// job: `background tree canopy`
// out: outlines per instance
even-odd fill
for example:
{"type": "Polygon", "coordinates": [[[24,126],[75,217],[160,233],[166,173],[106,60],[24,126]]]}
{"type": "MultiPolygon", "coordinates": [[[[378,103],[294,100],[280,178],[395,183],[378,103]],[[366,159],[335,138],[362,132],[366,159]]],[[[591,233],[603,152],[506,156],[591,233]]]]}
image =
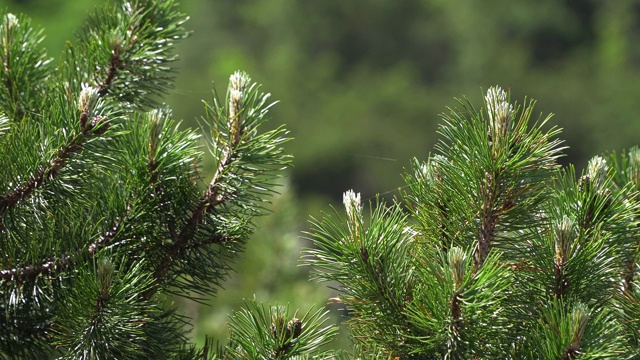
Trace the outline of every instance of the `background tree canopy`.
{"type": "MultiPolygon", "coordinates": [[[[328,297],[306,282],[307,273],[281,269],[296,267],[299,229],[305,229],[307,216],[317,213],[318,204],[339,200],[343,191],[352,188],[362,193],[364,198],[394,190],[403,184],[400,175],[412,157],[425,158],[434,143],[439,114],[463,93],[478,104],[484,89],[496,84],[512,91],[513,98],[522,98],[526,94],[539,101],[537,112],[555,114],[552,123],[564,128],[568,157],[562,160],[582,166],[594,154],[630,147],[638,143],[640,127],[637,117],[640,70],[640,0],[599,1],[563,0],[490,1],[448,0],[366,1],[222,0],[182,0],[183,11],[192,17],[186,25],[195,33],[179,45],[180,61],[176,87],[167,98],[177,118],[185,119],[185,126],[195,126],[201,107],[200,99],[209,95],[212,81],[223,85],[228,74],[239,68],[249,72],[256,81],[265,85],[281,102],[274,110],[274,126],[285,123],[295,138],[287,146],[296,163],[290,174],[290,192],[276,200],[276,205],[286,209],[264,226],[280,227],[279,233],[265,228],[266,237],[249,244],[246,267],[253,270],[238,272],[249,278],[261,268],[277,265],[284,273],[272,272],[271,278],[254,281],[235,279],[239,292],[219,301],[238,301],[233,296],[286,293],[283,297],[265,295],[303,307],[302,300],[322,303],[328,297]],[[278,256],[261,257],[267,249],[278,256]],[[291,286],[294,278],[302,285],[291,286]]],[[[101,1],[31,0],[1,0],[0,5],[14,12],[24,12],[46,31],[49,54],[58,58],[69,35],[101,1]]],[[[226,308],[218,305],[219,314],[225,314],[226,308]]]]}

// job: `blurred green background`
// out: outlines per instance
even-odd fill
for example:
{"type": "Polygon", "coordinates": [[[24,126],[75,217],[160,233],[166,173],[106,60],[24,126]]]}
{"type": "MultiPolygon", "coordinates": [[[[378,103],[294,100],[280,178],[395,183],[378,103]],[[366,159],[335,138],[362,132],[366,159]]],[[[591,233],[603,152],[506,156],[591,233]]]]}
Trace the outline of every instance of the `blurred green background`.
{"type": "MultiPolygon", "coordinates": [[[[392,197],[403,184],[400,175],[412,157],[426,158],[437,138],[438,115],[456,104],[454,97],[468,96],[479,107],[483,90],[495,84],[511,90],[513,99],[522,99],[525,95],[538,100],[537,110],[542,114],[555,113],[552,123],[564,128],[568,156],[562,160],[581,167],[595,154],[627,148],[640,143],[640,122],[636,114],[640,109],[640,0],[483,0],[368,0],[182,0],[182,8],[191,18],[187,25],[194,33],[177,47],[180,60],[176,86],[165,99],[186,126],[197,126],[196,119],[203,115],[201,99],[209,99],[213,84],[223,92],[229,75],[238,68],[246,71],[281,103],[273,110],[273,126],[285,124],[296,139],[286,146],[295,157],[295,165],[283,183],[282,195],[274,199],[273,214],[260,220],[260,226],[235,274],[208,306],[181,301],[183,310],[198,320],[193,336],[201,341],[205,334],[224,340],[227,314],[240,306],[245,297],[308,309],[313,304],[324,306],[333,294],[324,284],[308,283],[308,269],[297,266],[309,215],[320,216],[320,210],[340,202],[343,191],[353,188],[368,199],[380,192],[392,197]]],[[[0,0],[0,5],[12,12],[26,12],[36,24],[45,28],[48,53],[56,58],[91,9],[103,2],[94,0],[0,0]]]]}

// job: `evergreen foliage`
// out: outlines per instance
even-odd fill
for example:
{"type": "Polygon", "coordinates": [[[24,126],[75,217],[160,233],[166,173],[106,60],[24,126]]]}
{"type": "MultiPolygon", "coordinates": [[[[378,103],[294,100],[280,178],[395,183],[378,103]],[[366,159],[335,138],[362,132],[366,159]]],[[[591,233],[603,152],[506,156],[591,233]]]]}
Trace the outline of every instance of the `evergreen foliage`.
{"type": "Polygon", "coordinates": [[[314,245],[303,254],[316,280],[332,281],[341,295],[334,300],[346,305],[355,348],[347,354],[326,349],[337,328],[326,324],[325,310],[290,311],[288,306],[267,306],[251,300],[230,317],[230,341],[217,348],[210,338],[201,349],[187,342],[189,319],[179,314],[169,300],[176,295],[199,301],[215,294],[251,235],[280,176],[292,160],[281,148],[289,138],[286,128],[264,129],[273,102],[244,72],[233,73],[224,97],[214,91],[201,120],[201,132],[182,128],[160,100],[173,84],[174,43],[189,35],[183,26],[186,19],[174,1],[117,0],[92,15],[55,64],[41,47],[42,35],[25,17],[4,13],[0,25],[0,149],[0,319],[0,359],[305,359],[309,358],[368,359],[640,359],[640,290],[638,286],[640,149],[634,148],[622,155],[595,156],[581,173],[557,163],[564,151],[558,128],[548,126],[549,117],[533,117],[534,102],[511,103],[509,94],[495,86],[488,90],[481,110],[466,100],[443,116],[439,142],[426,161],[415,159],[404,177],[407,186],[400,199],[390,205],[377,198],[366,212],[360,194],[348,190],[344,195],[345,211],[314,219],[308,237],[314,245]],[[203,179],[202,158],[208,153],[215,160],[211,178],[203,179]]]}
{"type": "Polygon", "coordinates": [[[288,307],[272,306],[267,309],[254,302],[247,302],[245,308],[232,316],[230,326],[231,335],[230,340],[220,357],[227,359],[275,359],[308,358],[308,354],[317,353],[314,358],[325,358],[333,357],[331,352],[323,353],[318,353],[319,348],[327,344],[335,333],[337,329],[331,326],[321,327],[326,320],[322,311],[308,312],[298,319],[297,312],[291,315],[288,307]]]}
{"type": "MultiPolygon", "coordinates": [[[[254,218],[265,213],[265,205],[276,186],[276,180],[292,160],[281,148],[288,139],[286,128],[263,129],[273,102],[244,72],[233,73],[225,97],[215,92],[205,107],[201,133],[182,128],[159,98],[172,87],[175,42],[189,35],[183,26],[187,18],[174,1],[118,0],[93,14],[55,66],[41,46],[41,31],[32,27],[27,18],[4,12],[0,29],[2,47],[0,73],[0,149],[0,250],[0,359],[191,359],[233,355],[234,347],[214,349],[210,340],[200,350],[187,342],[188,319],[178,314],[170,299],[175,293],[195,300],[215,294],[254,229],[254,218]],[[201,178],[204,149],[216,160],[212,179],[201,178]]],[[[278,353],[277,358],[315,348],[327,341],[334,330],[331,326],[316,331],[325,320],[321,311],[285,320],[290,314],[275,307],[271,314],[278,325],[266,345],[255,349],[278,353]]],[[[253,318],[271,324],[263,306],[248,302],[249,310],[239,313],[237,319],[253,318]]]]}
{"type": "Polygon", "coordinates": [[[401,200],[389,205],[377,200],[368,212],[364,210],[360,195],[348,190],[344,195],[345,213],[326,214],[320,219],[314,219],[308,236],[315,247],[305,250],[304,261],[313,267],[315,279],[338,283],[339,299],[350,309],[350,329],[357,345],[356,358],[441,359],[640,359],[638,348],[638,271],[639,207],[638,202],[640,149],[634,148],[622,156],[594,157],[579,176],[571,165],[563,169],[556,163],[563,150],[558,128],[546,126],[550,117],[533,119],[534,102],[512,103],[507,92],[493,86],[487,92],[482,110],[465,101],[444,115],[439,134],[442,138],[426,161],[415,160],[405,176],[407,186],[401,200]]]}

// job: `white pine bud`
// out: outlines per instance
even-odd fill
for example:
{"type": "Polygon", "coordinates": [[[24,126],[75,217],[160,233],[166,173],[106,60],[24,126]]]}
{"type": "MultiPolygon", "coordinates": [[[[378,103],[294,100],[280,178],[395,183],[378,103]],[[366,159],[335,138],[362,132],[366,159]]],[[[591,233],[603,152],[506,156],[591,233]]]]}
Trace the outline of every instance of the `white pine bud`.
{"type": "Polygon", "coordinates": [[[485,99],[490,123],[492,128],[495,132],[494,136],[501,136],[506,134],[511,129],[514,110],[512,105],[507,102],[507,93],[499,87],[495,86],[488,89],[485,99]]]}
{"type": "Polygon", "coordinates": [[[81,112],[86,112],[89,116],[93,111],[97,103],[99,96],[99,90],[96,88],[88,85],[84,83],[78,99],[78,107],[81,112]]]}
{"type": "Polygon", "coordinates": [[[6,18],[6,19],[7,28],[10,30],[18,26],[18,19],[15,15],[11,13],[7,13],[6,18]]]}
{"type": "Polygon", "coordinates": [[[608,167],[605,159],[600,156],[595,156],[589,161],[587,169],[587,174],[592,183],[598,188],[604,181],[605,178],[608,171],[608,167]]]}
{"type": "Polygon", "coordinates": [[[349,219],[353,219],[358,218],[360,214],[362,209],[361,202],[361,198],[360,193],[356,193],[352,190],[347,190],[343,195],[343,201],[346,211],[347,215],[349,219]]]}

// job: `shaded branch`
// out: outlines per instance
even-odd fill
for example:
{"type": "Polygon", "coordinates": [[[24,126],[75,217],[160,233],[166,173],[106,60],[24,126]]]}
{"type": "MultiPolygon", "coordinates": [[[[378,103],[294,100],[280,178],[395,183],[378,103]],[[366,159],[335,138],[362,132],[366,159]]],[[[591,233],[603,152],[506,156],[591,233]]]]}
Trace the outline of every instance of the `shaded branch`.
{"type": "Polygon", "coordinates": [[[561,300],[565,297],[568,290],[569,285],[564,275],[563,270],[565,263],[558,258],[554,263],[554,289],[553,289],[555,297],[559,300],[561,300]]]}
{"type": "Polygon", "coordinates": [[[48,181],[56,178],[60,171],[67,163],[67,161],[82,150],[84,145],[92,136],[101,134],[106,131],[106,127],[102,126],[107,119],[98,115],[89,123],[87,113],[83,112],[80,118],[80,122],[82,125],[82,132],[73,136],[67,145],[58,150],[48,164],[48,166],[42,165],[38,167],[38,171],[25,182],[19,185],[12,191],[4,195],[0,199],[0,217],[8,211],[16,206],[20,201],[30,197],[34,192],[38,188],[48,181]]]}
{"type": "Polygon", "coordinates": [[[476,251],[474,255],[474,260],[475,268],[478,269],[482,266],[489,252],[492,240],[493,240],[500,211],[495,209],[496,202],[498,195],[496,189],[496,175],[494,175],[487,173],[484,183],[481,185],[480,189],[483,199],[478,243],[476,251]]]}
{"type": "MultiPolygon", "coordinates": [[[[42,263],[29,265],[6,270],[0,270],[0,281],[5,281],[33,279],[40,275],[53,274],[71,268],[73,265],[74,256],[70,255],[63,255],[62,257],[42,263]]],[[[116,219],[111,229],[101,235],[94,243],[90,244],[86,251],[80,250],[78,253],[82,261],[87,261],[92,259],[99,250],[111,244],[120,228],[120,221],[116,219]]]]}
{"type": "Polygon", "coordinates": [[[45,262],[40,264],[29,265],[22,267],[6,270],[0,270],[0,280],[4,281],[21,280],[32,279],[42,274],[51,274],[69,267],[72,261],[72,257],[69,254],[59,259],[45,262]]]}
{"type": "MultiPolygon", "coordinates": [[[[92,108],[98,99],[105,96],[108,92],[109,87],[115,77],[116,73],[114,69],[114,72],[110,72],[98,91],[95,99],[87,99],[83,98],[84,88],[79,100],[82,111],[79,120],[82,131],[71,138],[68,144],[64,146],[55,153],[48,165],[43,165],[39,166],[37,172],[28,178],[30,179],[19,185],[12,191],[4,195],[0,199],[0,217],[12,208],[16,206],[20,201],[30,197],[38,187],[42,186],[46,182],[56,177],[61,169],[66,165],[68,160],[81,151],[85,143],[93,136],[103,134],[108,127],[104,126],[108,119],[99,115],[90,119],[92,108]]],[[[120,63],[112,58],[112,66],[116,66],[120,63]]],[[[2,229],[2,221],[0,218],[0,229],[2,229]]]]}
{"type": "MultiPolygon", "coordinates": [[[[153,276],[155,280],[155,286],[152,286],[148,291],[144,293],[144,297],[149,299],[157,292],[157,288],[161,280],[165,278],[174,260],[187,246],[193,238],[196,232],[198,227],[202,222],[206,214],[219,205],[223,204],[229,197],[219,195],[220,189],[219,183],[223,180],[225,169],[231,165],[233,161],[231,156],[226,156],[223,162],[221,162],[208,189],[194,211],[192,213],[185,226],[166,253],[155,269],[153,276]]],[[[222,244],[230,239],[226,236],[221,234],[217,234],[201,245],[222,244]]]]}
{"type": "MultiPolygon", "coordinates": [[[[230,81],[228,117],[227,115],[228,136],[226,140],[222,137],[217,138],[224,146],[218,166],[207,190],[187,221],[183,229],[158,264],[154,272],[155,285],[143,295],[149,299],[157,290],[157,286],[166,276],[175,258],[181,253],[194,237],[198,227],[203,221],[207,213],[211,212],[214,208],[228,201],[236,191],[224,194],[221,186],[229,170],[240,157],[236,150],[241,143],[249,141],[250,137],[244,139],[244,135],[247,130],[244,125],[244,92],[248,88],[249,78],[238,73],[231,76],[230,81]]],[[[211,239],[211,244],[220,244],[227,240],[227,236],[217,235],[211,239]]],[[[157,173],[152,158],[149,165],[152,175],[152,182],[157,181],[157,173]]]]}
{"type": "Polygon", "coordinates": [[[112,86],[113,82],[116,78],[118,74],[119,70],[124,69],[124,65],[119,51],[113,50],[109,63],[109,68],[107,72],[107,76],[104,81],[100,83],[98,93],[100,97],[105,97],[109,92],[112,86]]]}
{"type": "Polygon", "coordinates": [[[463,308],[462,310],[463,300],[461,294],[458,292],[456,292],[451,300],[449,304],[450,306],[450,313],[452,317],[453,321],[451,328],[456,335],[460,335],[463,326],[462,321],[462,314],[463,308]]]}
{"type": "Polygon", "coordinates": [[[82,149],[82,146],[86,141],[84,132],[74,136],[68,144],[57,151],[53,158],[49,163],[47,167],[41,165],[36,173],[30,177],[30,179],[24,183],[17,186],[13,191],[6,194],[0,198],[0,217],[10,209],[16,206],[18,202],[31,196],[35,190],[47,181],[56,177],[61,169],[66,165],[67,160],[82,149]]]}

